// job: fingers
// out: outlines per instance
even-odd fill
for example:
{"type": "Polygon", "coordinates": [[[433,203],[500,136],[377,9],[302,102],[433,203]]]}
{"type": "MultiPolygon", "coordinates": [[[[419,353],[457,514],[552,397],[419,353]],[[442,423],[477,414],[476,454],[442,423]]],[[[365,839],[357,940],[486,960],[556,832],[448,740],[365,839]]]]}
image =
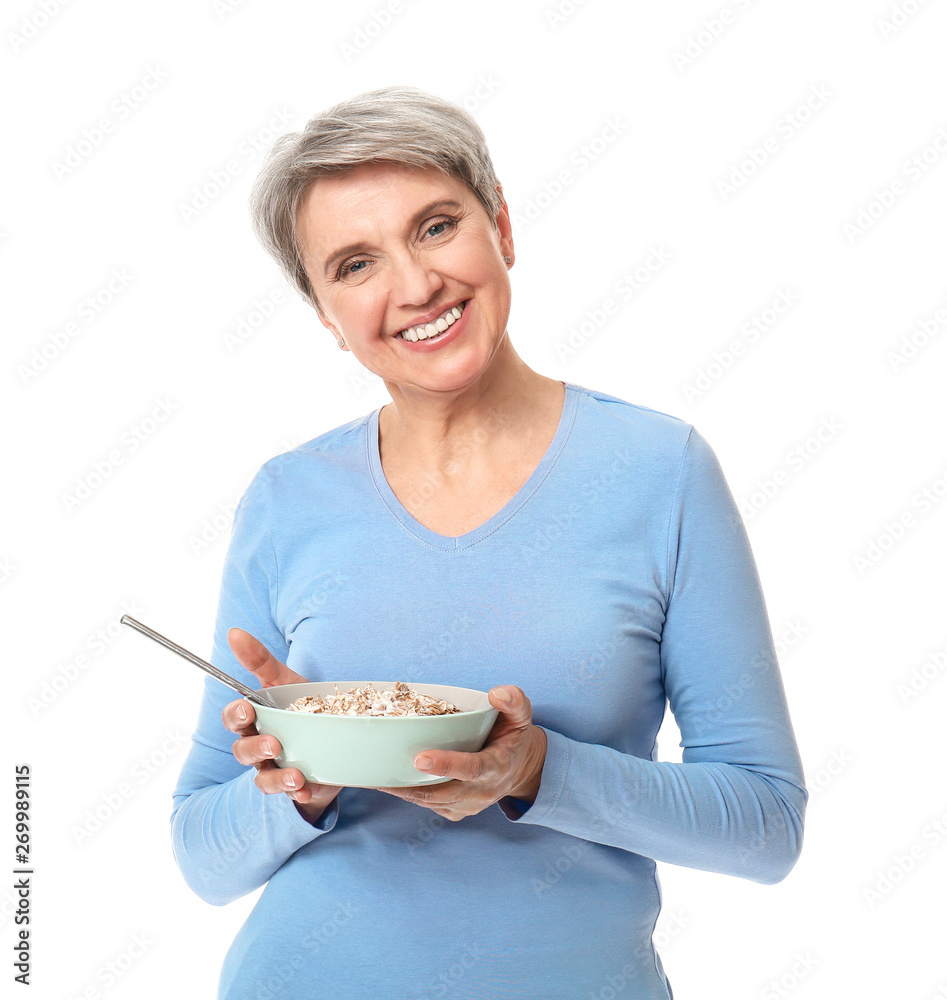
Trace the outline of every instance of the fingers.
{"type": "Polygon", "coordinates": [[[285,793],[301,805],[309,805],[313,820],[317,818],[340,790],[339,786],[329,786],[308,781],[299,768],[280,768],[275,761],[282,751],[282,747],[278,739],[271,735],[260,735],[255,726],[256,715],[252,704],[245,700],[237,700],[226,705],[222,711],[222,720],[225,726],[240,737],[232,744],[232,753],[238,763],[257,768],[254,783],[265,794],[285,793]]]}
{"type": "Polygon", "coordinates": [[[265,794],[285,793],[299,805],[313,805],[313,818],[316,818],[341,791],[341,787],[308,781],[298,768],[280,768],[268,760],[260,765],[254,783],[265,794]]]}
{"type": "Polygon", "coordinates": [[[244,735],[233,743],[232,752],[238,763],[257,768],[257,774],[253,781],[261,791],[267,794],[286,792],[295,800],[301,803],[307,803],[326,786],[309,782],[298,768],[280,768],[274,761],[282,751],[281,743],[274,736],[257,734],[255,728],[251,726],[249,735],[244,735]]]}
{"type": "Polygon", "coordinates": [[[476,753],[436,750],[425,750],[415,756],[414,765],[420,774],[451,779],[442,783],[399,788],[381,788],[377,789],[429,809],[448,820],[455,821],[480,812],[514,789],[533,787],[536,767],[529,749],[533,731],[531,702],[520,688],[512,685],[502,685],[489,691],[490,704],[500,712],[482,749],[476,753]],[[529,768],[528,782],[522,776],[527,764],[529,768]]]}
{"type": "MultiPolygon", "coordinates": [[[[255,778],[254,782],[261,791],[267,794],[273,794],[279,792],[289,792],[294,799],[303,794],[302,790],[307,786],[306,779],[298,769],[294,768],[282,769],[269,761],[261,765],[255,778]]],[[[312,792],[308,791],[305,798],[299,801],[307,801],[311,796],[312,792]]]]}
{"type": "Polygon", "coordinates": [[[294,683],[305,682],[306,678],[293,671],[273,656],[263,643],[251,634],[242,629],[234,627],[228,631],[228,643],[238,662],[257,677],[263,687],[294,683]]]}
{"type": "Polygon", "coordinates": [[[479,781],[491,777],[494,769],[492,759],[482,752],[476,753],[430,750],[415,756],[414,764],[420,773],[439,776],[464,781],[479,781]]]}
{"type": "Polygon", "coordinates": [[[222,712],[221,717],[224,725],[228,730],[242,736],[257,733],[255,725],[256,714],[252,704],[243,698],[226,704],[222,712]]]}
{"type": "MultiPolygon", "coordinates": [[[[253,780],[259,789],[268,794],[288,791],[293,792],[303,789],[308,783],[298,768],[280,768],[274,761],[282,751],[281,743],[271,735],[257,735],[254,729],[253,735],[244,736],[234,742],[232,749],[233,756],[239,764],[256,767],[258,772],[253,780]]],[[[308,801],[310,793],[300,801],[308,801]]]]}
{"type": "Polygon", "coordinates": [[[420,772],[467,782],[490,781],[499,776],[501,769],[496,750],[503,747],[510,752],[531,726],[532,710],[530,701],[520,687],[505,685],[491,689],[489,696],[490,703],[501,712],[483,749],[476,753],[433,750],[424,751],[415,757],[414,764],[420,772]]]}
{"type": "Polygon", "coordinates": [[[256,766],[265,762],[274,760],[280,753],[282,748],[278,740],[272,736],[249,735],[237,740],[232,747],[233,755],[239,763],[248,766],[256,766]]]}

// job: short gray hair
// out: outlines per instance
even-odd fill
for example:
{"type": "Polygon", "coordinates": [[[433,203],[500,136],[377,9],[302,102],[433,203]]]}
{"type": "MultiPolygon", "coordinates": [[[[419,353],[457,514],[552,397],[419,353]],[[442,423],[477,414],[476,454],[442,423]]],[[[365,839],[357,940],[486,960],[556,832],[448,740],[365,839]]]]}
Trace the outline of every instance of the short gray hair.
{"type": "Polygon", "coordinates": [[[368,162],[388,162],[439,169],[469,186],[494,222],[503,202],[484,135],[475,120],[464,108],[413,87],[389,87],[369,91],[340,103],[312,118],[301,131],[282,135],[270,149],[252,189],[250,207],[254,232],[305,300],[320,309],[303,263],[297,240],[297,212],[309,190],[318,178],[338,173],[368,162]]]}

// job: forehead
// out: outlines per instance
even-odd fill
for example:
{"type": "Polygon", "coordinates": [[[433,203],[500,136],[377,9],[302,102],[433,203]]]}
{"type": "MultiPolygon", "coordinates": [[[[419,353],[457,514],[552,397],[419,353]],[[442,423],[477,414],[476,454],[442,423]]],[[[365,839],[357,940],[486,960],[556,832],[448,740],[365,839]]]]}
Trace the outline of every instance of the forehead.
{"type": "Polygon", "coordinates": [[[320,178],[312,186],[301,203],[297,217],[298,234],[305,254],[315,263],[329,255],[339,244],[361,239],[368,241],[379,240],[386,230],[399,230],[423,206],[438,200],[454,200],[469,207],[478,201],[472,191],[461,181],[433,167],[422,168],[390,163],[366,163],[339,173],[320,178]]]}

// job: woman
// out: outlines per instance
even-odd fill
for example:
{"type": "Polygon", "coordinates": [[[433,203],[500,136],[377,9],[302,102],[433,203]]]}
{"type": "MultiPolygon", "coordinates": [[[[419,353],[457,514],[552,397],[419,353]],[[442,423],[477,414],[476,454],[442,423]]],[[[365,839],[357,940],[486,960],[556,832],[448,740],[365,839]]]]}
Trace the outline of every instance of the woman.
{"type": "Polygon", "coordinates": [[[305,782],[299,770],[277,768],[278,741],[257,735],[252,705],[208,679],[197,732],[176,791],[172,822],[175,854],[189,885],[217,905],[267,885],[227,955],[219,995],[228,998],[587,997],[667,998],[673,995],[650,939],[661,907],[655,860],[775,883],[787,874],[800,852],[806,793],[755,566],[744,529],[714,454],[696,430],[679,419],[534,372],[517,356],[507,331],[514,250],[508,211],[480,130],[463,110],[419,91],[392,87],[342,103],[276,143],[253,192],[256,231],[340,345],[384,380],[392,402],[265,463],[240,502],[224,571],[213,660],[251,686],[374,676],[488,689],[499,718],[482,752],[418,754],[415,767],[453,780],[411,789],[342,789],[305,782]],[[683,763],[653,760],[666,701],[682,731],[683,763]]]}

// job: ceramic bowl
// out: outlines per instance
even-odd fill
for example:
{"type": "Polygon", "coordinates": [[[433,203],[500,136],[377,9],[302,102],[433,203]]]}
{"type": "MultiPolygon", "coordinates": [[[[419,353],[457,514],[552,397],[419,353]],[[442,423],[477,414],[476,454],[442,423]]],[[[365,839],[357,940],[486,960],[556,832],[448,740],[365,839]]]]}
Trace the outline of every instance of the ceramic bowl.
{"type": "Polygon", "coordinates": [[[437,716],[353,716],[291,711],[286,707],[304,695],[332,695],[337,687],[342,692],[371,683],[376,690],[391,690],[394,681],[305,682],[266,688],[266,693],[281,707],[273,708],[254,704],[259,734],[276,736],[283,749],[276,762],[280,767],[296,767],[312,782],[352,787],[401,787],[439,783],[450,779],[416,770],[412,761],[418,752],[431,749],[474,752],[482,748],[499,712],[490,705],[486,692],[464,688],[422,683],[410,684],[412,690],[452,703],[462,712],[437,716]]]}

